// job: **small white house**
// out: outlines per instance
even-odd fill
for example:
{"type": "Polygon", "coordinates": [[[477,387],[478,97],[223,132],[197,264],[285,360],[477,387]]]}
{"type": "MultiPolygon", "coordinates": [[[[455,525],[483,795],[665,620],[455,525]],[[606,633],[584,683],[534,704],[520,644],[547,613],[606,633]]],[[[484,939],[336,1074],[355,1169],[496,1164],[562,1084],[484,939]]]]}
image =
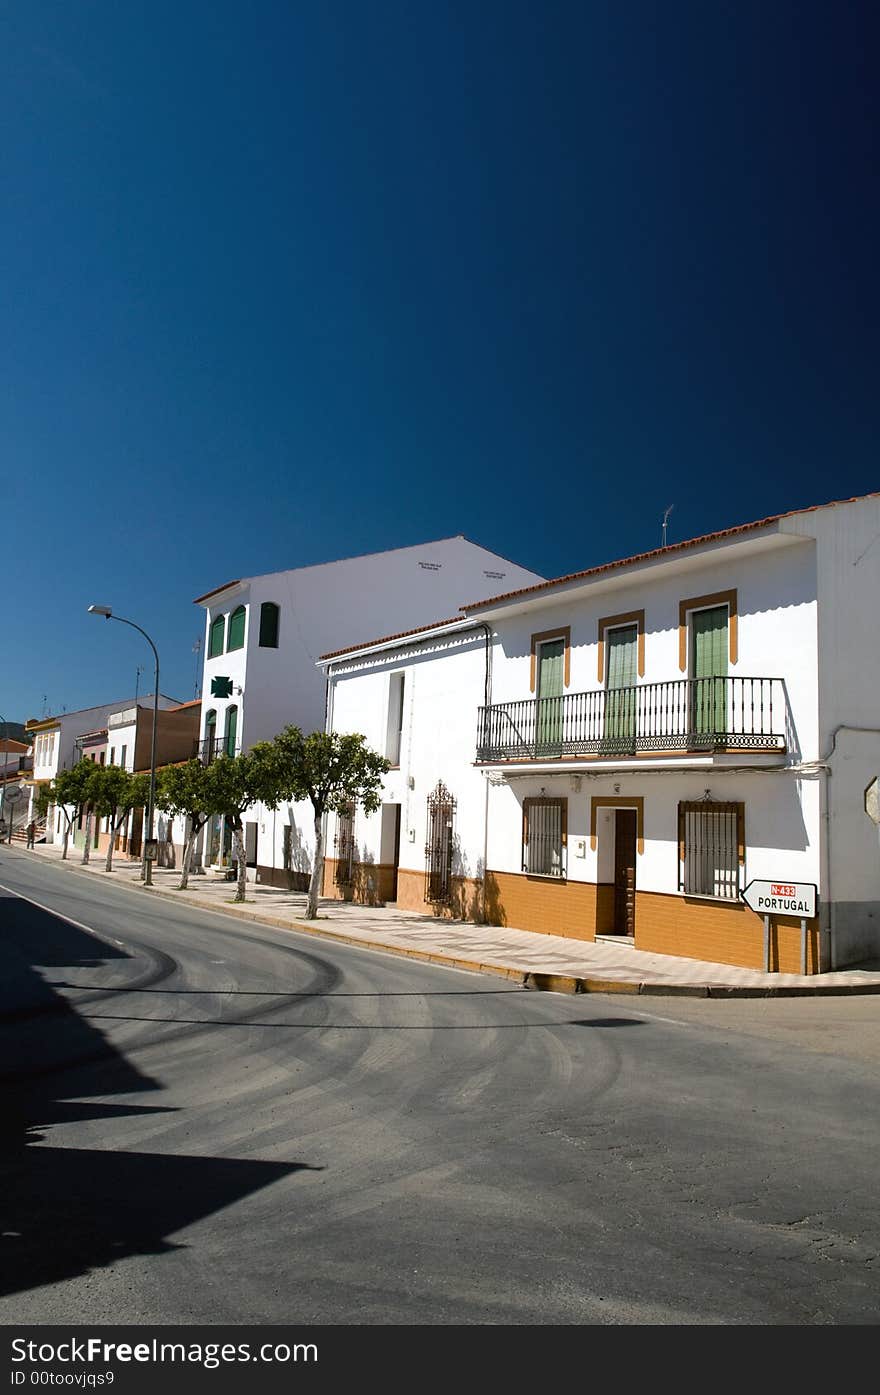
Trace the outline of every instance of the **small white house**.
{"type": "MultiPolygon", "coordinates": [[[[201,751],[205,760],[222,751],[234,754],[275,735],[290,723],[308,731],[324,729],[326,682],[315,663],[323,651],[351,643],[383,626],[403,632],[438,614],[455,614],[464,592],[534,584],[540,576],[460,536],[423,544],[232,581],[195,599],[205,610],[201,751]]],[[[306,882],[313,844],[311,820],[290,808],[273,811],[255,809],[245,824],[246,858],[253,877],[284,886],[306,882]]],[[[218,817],[207,827],[203,846],[206,866],[230,860],[231,832],[218,817]]]]}
{"type": "Polygon", "coordinates": [[[876,828],[864,811],[864,790],[880,769],[880,650],[873,640],[880,583],[880,495],[769,518],[550,581],[464,602],[458,620],[325,656],[332,730],[361,732],[393,761],[379,814],[330,820],[327,892],[586,939],[610,937],[643,949],[759,968],[810,973],[880,954],[880,853],[876,828]],[[742,893],[752,881],[817,887],[817,915],[779,914],[766,921],[744,904],[742,893]]]}

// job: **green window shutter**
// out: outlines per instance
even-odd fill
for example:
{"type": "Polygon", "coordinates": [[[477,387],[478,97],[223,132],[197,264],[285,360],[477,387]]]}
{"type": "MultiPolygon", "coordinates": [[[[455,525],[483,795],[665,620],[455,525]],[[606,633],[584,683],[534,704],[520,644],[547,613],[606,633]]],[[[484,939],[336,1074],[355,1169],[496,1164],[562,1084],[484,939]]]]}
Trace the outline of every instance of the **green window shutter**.
{"type": "Polygon", "coordinates": [[[539,749],[536,754],[542,750],[545,755],[557,754],[562,738],[564,661],[565,641],[560,639],[541,644],[538,651],[536,734],[539,749]]]}
{"type": "Polygon", "coordinates": [[[225,627],[225,616],[220,616],[215,619],[210,628],[209,649],[209,659],[223,653],[225,627]]]}
{"type": "Polygon", "coordinates": [[[260,616],[259,647],[278,647],[279,609],[277,604],[270,602],[266,602],[261,605],[260,616]]]}
{"type": "Polygon", "coordinates": [[[230,615],[227,643],[227,652],[243,648],[245,633],[245,606],[240,606],[230,615]]]}
{"type": "Polygon", "coordinates": [[[541,644],[539,653],[538,697],[542,699],[548,698],[561,697],[563,692],[563,672],[565,641],[560,639],[541,644]]]}
{"type": "Polygon", "coordinates": [[[612,629],[607,632],[607,688],[631,687],[636,685],[637,671],[638,629],[635,625],[612,629]]]}
{"type": "Polygon", "coordinates": [[[728,606],[720,606],[694,612],[692,617],[693,655],[693,678],[726,677],[728,670],[729,641],[728,636],[728,606]]]}
{"type": "Polygon", "coordinates": [[[225,753],[229,756],[235,756],[237,729],[237,723],[238,711],[237,706],[232,706],[227,709],[226,718],[226,728],[225,753]]]}
{"type": "Polygon", "coordinates": [[[636,733],[636,696],[638,637],[638,625],[630,625],[609,630],[606,637],[607,647],[605,716],[603,734],[606,749],[629,751],[633,745],[636,733]]]}
{"type": "Polygon", "coordinates": [[[693,680],[693,728],[696,733],[723,737],[727,727],[727,685],[725,681],[728,671],[729,637],[728,633],[729,617],[727,605],[694,612],[691,618],[693,680]]]}

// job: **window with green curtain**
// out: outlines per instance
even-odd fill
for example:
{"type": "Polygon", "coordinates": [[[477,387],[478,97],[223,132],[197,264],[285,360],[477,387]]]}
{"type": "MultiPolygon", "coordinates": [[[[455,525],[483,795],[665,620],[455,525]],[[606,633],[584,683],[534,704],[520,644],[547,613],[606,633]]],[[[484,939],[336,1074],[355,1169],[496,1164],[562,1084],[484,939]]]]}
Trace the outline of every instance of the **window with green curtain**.
{"type": "Polygon", "coordinates": [[[211,658],[223,653],[225,630],[225,616],[220,615],[212,623],[210,628],[208,657],[211,658]]]}
{"type": "Polygon", "coordinates": [[[628,750],[632,747],[636,734],[636,696],[638,637],[638,626],[634,624],[610,629],[606,634],[606,646],[607,650],[605,715],[603,741],[628,750]]]}
{"type": "Polygon", "coordinates": [[[727,725],[727,682],[729,647],[729,613],[726,604],[693,612],[691,619],[692,659],[692,705],[693,728],[696,733],[724,735],[727,725]]]}
{"type": "Polygon", "coordinates": [[[230,616],[227,641],[227,652],[243,648],[245,633],[245,618],[246,612],[244,606],[239,606],[230,616]]]}
{"type": "Polygon", "coordinates": [[[559,748],[562,738],[562,728],[565,640],[561,638],[541,643],[538,650],[536,736],[538,747],[545,749],[545,753],[552,753],[559,748]]]}
{"type": "Polygon", "coordinates": [[[210,709],[206,714],[204,731],[205,749],[205,756],[210,759],[215,753],[216,721],[217,714],[215,709],[210,709]]]}
{"type": "Polygon", "coordinates": [[[231,706],[227,709],[226,716],[226,723],[224,749],[227,756],[234,756],[236,752],[237,722],[238,714],[237,706],[231,706]]]}
{"type": "Polygon", "coordinates": [[[259,640],[259,647],[278,647],[279,609],[278,605],[272,602],[265,602],[261,604],[260,615],[259,640]]]}

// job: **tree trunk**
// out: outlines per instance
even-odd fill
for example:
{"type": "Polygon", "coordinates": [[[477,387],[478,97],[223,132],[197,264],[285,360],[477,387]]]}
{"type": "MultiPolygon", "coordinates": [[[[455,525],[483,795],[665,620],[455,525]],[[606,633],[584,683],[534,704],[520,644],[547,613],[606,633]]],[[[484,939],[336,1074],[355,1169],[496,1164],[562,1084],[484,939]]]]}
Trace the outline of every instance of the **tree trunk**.
{"type": "Polygon", "coordinates": [[[64,826],[62,842],[62,860],[66,860],[68,855],[68,848],[69,836],[71,828],[71,822],[67,817],[66,813],[64,813],[64,826]]]}
{"type": "Polygon", "coordinates": [[[246,873],[245,854],[240,819],[233,828],[233,852],[237,862],[238,875],[235,901],[245,901],[246,883],[246,873]]]}
{"type": "Polygon", "coordinates": [[[85,839],[82,860],[82,864],[88,864],[90,860],[91,830],[92,822],[92,810],[89,809],[86,816],[85,839]]]}
{"type": "Polygon", "coordinates": [[[190,830],[185,840],[181,872],[181,878],[178,889],[187,890],[193,851],[202,825],[191,818],[190,823],[190,830]]]}
{"type": "Polygon", "coordinates": [[[315,835],[315,854],[309,889],[306,919],[316,919],[318,912],[318,902],[324,874],[324,856],[323,815],[316,812],[314,821],[315,835]]]}
{"type": "Polygon", "coordinates": [[[114,809],[111,814],[109,820],[109,837],[107,853],[105,863],[105,869],[108,873],[112,871],[112,864],[113,846],[116,834],[123,820],[121,818],[117,824],[115,821],[116,810],[114,809]]]}

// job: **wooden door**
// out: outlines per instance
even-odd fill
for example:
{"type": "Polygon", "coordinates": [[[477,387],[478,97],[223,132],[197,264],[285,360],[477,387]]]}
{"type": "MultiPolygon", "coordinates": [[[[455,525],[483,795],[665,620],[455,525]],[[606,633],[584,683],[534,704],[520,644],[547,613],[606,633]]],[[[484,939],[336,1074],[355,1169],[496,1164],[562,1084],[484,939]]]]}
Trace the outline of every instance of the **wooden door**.
{"type": "Polygon", "coordinates": [[[637,823],[635,810],[619,809],[615,812],[615,915],[614,934],[634,936],[635,918],[636,860],[637,823]]]}

